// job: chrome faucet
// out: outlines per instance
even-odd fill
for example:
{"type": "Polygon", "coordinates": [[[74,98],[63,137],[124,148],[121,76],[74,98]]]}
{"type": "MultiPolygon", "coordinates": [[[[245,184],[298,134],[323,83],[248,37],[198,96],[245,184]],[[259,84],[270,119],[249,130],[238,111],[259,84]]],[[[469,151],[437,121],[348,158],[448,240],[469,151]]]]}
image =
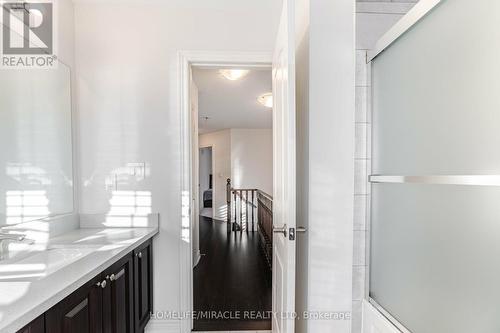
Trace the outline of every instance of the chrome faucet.
{"type": "Polygon", "coordinates": [[[7,241],[14,242],[22,243],[26,243],[30,245],[35,243],[35,241],[31,239],[26,238],[26,234],[11,234],[0,232],[0,251],[4,252],[5,250],[5,244],[7,241]]]}
{"type": "Polygon", "coordinates": [[[0,260],[2,260],[8,257],[9,248],[7,244],[7,242],[12,242],[25,243],[30,244],[30,245],[35,243],[35,241],[30,239],[27,239],[25,234],[11,234],[0,232],[0,260]]]}
{"type": "Polygon", "coordinates": [[[7,240],[21,242],[25,240],[26,239],[26,235],[24,234],[13,234],[1,233],[0,231],[0,242],[3,241],[7,240]]]}

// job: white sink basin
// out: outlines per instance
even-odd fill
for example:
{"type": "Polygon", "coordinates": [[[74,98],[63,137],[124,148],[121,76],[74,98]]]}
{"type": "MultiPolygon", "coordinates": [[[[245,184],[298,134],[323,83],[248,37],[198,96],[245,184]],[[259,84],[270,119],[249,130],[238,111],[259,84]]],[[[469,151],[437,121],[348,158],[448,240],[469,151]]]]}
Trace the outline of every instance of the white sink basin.
{"type": "Polygon", "coordinates": [[[37,280],[49,275],[74,262],[81,259],[93,252],[97,248],[87,247],[78,248],[71,247],[69,248],[50,248],[43,251],[29,252],[24,255],[16,255],[14,258],[0,261],[0,282],[25,281],[32,281],[37,280]]]}

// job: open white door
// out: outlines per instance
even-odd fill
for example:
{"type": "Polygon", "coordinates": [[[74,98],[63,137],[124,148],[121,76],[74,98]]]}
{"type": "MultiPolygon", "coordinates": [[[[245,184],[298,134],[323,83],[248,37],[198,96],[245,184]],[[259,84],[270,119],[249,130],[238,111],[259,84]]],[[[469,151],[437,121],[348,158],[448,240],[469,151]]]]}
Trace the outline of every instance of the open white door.
{"type": "Polygon", "coordinates": [[[296,195],[295,178],[296,174],[295,131],[295,57],[294,34],[294,0],[283,0],[283,6],[279,30],[277,36],[272,68],[273,82],[273,144],[274,148],[273,173],[274,184],[273,203],[273,221],[274,225],[273,242],[273,312],[272,333],[294,333],[295,289],[295,265],[296,249],[295,234],[296,222],[295,217],[296,195]]]}

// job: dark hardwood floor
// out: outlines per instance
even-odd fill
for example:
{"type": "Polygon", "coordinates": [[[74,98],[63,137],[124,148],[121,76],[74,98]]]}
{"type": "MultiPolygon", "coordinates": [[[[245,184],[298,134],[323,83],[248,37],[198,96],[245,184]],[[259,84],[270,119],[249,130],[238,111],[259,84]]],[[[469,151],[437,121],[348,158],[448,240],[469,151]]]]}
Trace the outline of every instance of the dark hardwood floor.
{"type": "Polygon", "coordinates": [[[272,305],[271,300],[271,273],[259,248],[258,232],[227,233],[225,223],[200,216],[200,252],[203,254],[199,263],[194,269],[194,309],[198,317],[194,321],[194,331],[253,330],[271,330],[270,314],[272,305]]]}

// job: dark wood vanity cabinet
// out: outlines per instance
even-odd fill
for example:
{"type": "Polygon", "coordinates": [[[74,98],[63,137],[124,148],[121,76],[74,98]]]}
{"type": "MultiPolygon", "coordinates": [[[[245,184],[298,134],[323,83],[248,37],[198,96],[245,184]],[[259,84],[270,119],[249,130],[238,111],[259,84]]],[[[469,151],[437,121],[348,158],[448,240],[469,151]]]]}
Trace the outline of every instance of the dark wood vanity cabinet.
{"type": "Polygon", "coordinates": [[[134,252],[134,270],[135,312],[135,332],[139,333],[143,331],[150,318],[150,314],[152,310],[153,293],[152,282],[152,242],[150,240],[138,247],[134,252]]]}
{"type": "Polygon", "coordinates": [[[102,274],[108,282],[108,285],[102,290],[103,294],[103,333],[134,333],[134,306],[133,263],[132,255],[128,255],[110,267],[102,274]]]}
{"type": "Polygon", "coordinates": [[[45,317],[46,316],[42,315],[41,316],[34,320],[29,324],[20,330],[19,333],[44,333],[45,331],[45,317]]]}
{"type": "Polygon", "coordinates": [[[152,241],[148,240],[133,251],[122,258],[54,306],[44,314],[22,329],[17,333],[142,333],[149,320],[152,307],[153,288],[152,283],[152,241]]]}
{"type": "Polygon", "coordinates": [[[101,332],[103,315],[102,308],[102,290],[101,285],[102,281],[100,275],[91,280],[46,312],[45,317],[45,333],[88,333],[101,332]]]}

